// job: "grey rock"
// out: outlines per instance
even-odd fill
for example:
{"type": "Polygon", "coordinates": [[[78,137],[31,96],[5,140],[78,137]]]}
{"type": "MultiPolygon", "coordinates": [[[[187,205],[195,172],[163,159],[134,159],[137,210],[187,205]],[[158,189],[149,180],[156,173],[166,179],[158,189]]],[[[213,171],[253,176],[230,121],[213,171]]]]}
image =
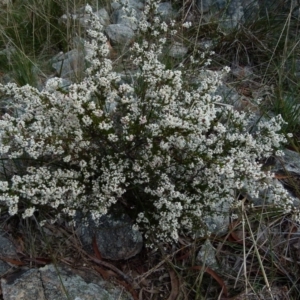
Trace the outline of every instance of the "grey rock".
{"type": "Polygon", "coordinates": [[[259,5],[260,9],[263,13],[268,13],[271,11],[278,12],[280,8],[281,13],[282,12],[289,12],[291,8],[292,10],[300,5],[298,0],[287,0],[283,1],[273,0],[258,0],[259,5]]]}
{"type": "MultiPolygon", "coordinates": [[[[0,253],[1,257],[14,258],[16,259],[17,255],[15,246],[13,244],[9,239],[5,237],[5,232],[1,230],[0,231],[0,253]]],[[[11,268],[5,261],[1,260],[0,261],[0,276],[2,276],[4,274],[11,268]]]]}
{"type": "MultiPolygon", "coordinates": [[[[229,106],[236,110],[241,111],[244,107],[244,103],[242,98],[234,88],[229,86],[224,83],[220,85],[219,85],[216,90],[215,92],[211,93],[211,96],[221,96],[222,98],[219,102],[215,102],[216,107],[217,106],[219,105],[224,106],[229,106]]],[[[255,118],[254,117],[250,125],[249,123],[249,129],[259,118],[260,117],[255,118]]],[[[204,74],[205,76],[205,71],[204,74]]]]}
{"type": "Polygon", "coordinates": [[[141,251],[143,244],[143,239],[140,232],[132,229],[132,221],[128,216],[124,215],[117,217],[110,215],[105,215],[100,218],[98,226],[91,218],[88,218],[88,225],[79,224],[77,231],[85,249],[89,250],[93,242],[93,238],[95,236],[98,248],[103,258],[114,260],[119,260],[128,259],[136,255],[141,251]]]}
{"type": "Polygon", "coordinates": [[[297,16],[297,12],[299,9],[299,2],[292,0],[281,1],[275,0],[197,0],[196,4],[201,13],[205,14],[209,14],[213,16],[218,13],[222,12],[222,17],[223,21],[219,24],[228,28],[232,28],[240,23],[250,19],[258,15],[258,13],[264,14],[269,13],[273,10],[275,12],[279,10],[281,11],[283,10],[287,12],[291,9],[297,16]]]}
{"type": "Polygon", "coordinates": [[[126,2],[128,1],[128,5],[127,3],[128,8],[132,8],[142,10],[144,6],[145,1],[144,0],[121,0],[120,3],[116,2],[112,2],[111,5],[114,10],[122,8],[121,7],[121,5],[122,3],[122,5],[126,5],[126,2]]]}
{"type": "MultiPolygon", "coordinates": [[[[75,22],[84,28],[88,28],[88,22],[90,18],[88,14],[82,13],[84,14],[64,14],[64,15],[60,17],[59,22],[60,24],[64,24],[65,26],[69,26],[75,22]]],[[[109,15],[105,9],[102,9],[94,13],[98,16],[100,24],[104,26],[108,25],[110,21],[109,15]]]]}
{"type": "MultiPolygon", "coordinates": [[[[6,180],[15,174],[17,174],[20,169],[23,169],[23,163],[20,162],[19,161],[17,165],[13,160],[9,159],[7,154],[4,154],[0,155],[1,162],[0,163],[0,180],[6,180]]],[[[18,109],[17,113],[22,113],[21,109],[18,109]]],[[[5,109],[4,112],[6,112],[5,109]]]]}
{"type": "Polygon", "coordinates": [[[101,24],[101,25],[106,26],[110,23],[110,18],[108,13],[106,9],[103,8],[95,12],[95,13],[98,17],[101,24]]]}
{"type": "MultiPolygon", "coordinates": [[[[59,18],[59,23],[64,25],[69,26],[75,22],[86,29],[89,26],[87,21],[89,21],[89,15],[85,13],[85,7],[83,7],[79,9],[74,13],[65,14],[59,18]]],[[[93,13],[99,18],[100,23],[104,26],[109,24],[110,20],[107,10],[103,8],[93,13]]]]}
{"type": "Polygon", "coordinates": [[[182,58],[187,54],[188,50],[188,48],[179,43],[174,43],[174,45],[172,45],[168,54],[170,56],[174,58],[182,58]]]}
{"type": "Polygon", "coordinates": [[[208,231],[216,235],[220,236],[225,234],[228,232],[230,220],[230,214],[231,204],[232,203],[228,202],[227,203],[223,203],[222,206],[219,207],[219,211],[217,212],[212,213],[212,215],[204,218],[204,221],[207,227],[208,231]]]}
{"type": "Polygon", "coordinates": [[[136,10],[135,13],[133,16],[137,19],[133,19],[129,14],[125,12],[121,9],[119,9],[115,11],[114,12],[112,15],[112,19],[113,23],[123,25],[128,27],[135,31],[137,28],[137,23],[140,17],[140,12],[139,14],[136,10]]]}
{"type": "Polygon", "coordinates": [[[112,44],[125,44],[125,45],[131,42],[133,39],[135,35],[133,30],[130,28],[126,26],[119,24],[111,24],[106,27],[105,32],[110,40],[111,40],[112,44]]]}
{"type": "Polygon", "coordinates": [[[241,4],[243,8],[244,19],[245,21],[250,20],[253,18],[257,17],[257,16],[259,12],[259,2],[261,1],[253,0],[241,0],[241,4]]]}
{"type": "Polygon", "coordinates": [[[52,66],[56,71],[56,72],[59,77],[73,81],[77,79],[78,80],[83,74],[85,67],[85,62],[84,55],[83,51],[75,49],[72,50],[66,53],[61,53],[55,57],[54,56],[52,66]]]}
{"type": "MultiPolygon", "coordinates": [[[[300,61],[299,59],[295,59],[295,60],[287,62],[285,68],[288,72],[293,72],[293,75],[298,78],[300,79],[300,61]]],[[[300,13],[300,8],[299,11],[300,13]]]]}
{"type": "MultiPolygon", "coordinates": [[[[263,244],[269,237],[268,233],[269,229],[269,227],[263,223],[260,223],[257,230],[257,235],[256,239],[258,243],[263,244]]],[[[298,225],[297,228],[298,230],[298,225]]]]}
{"type": "Polygon", "coordinates": [[[38,269],[25,270],[1,280],[2,291],[4,300],[27,299],[52,300],[74,299],[79,300],[87,300],[100,299],[115,300],[119,299],[126,300],[131,300],[132,297],[119,288],[90,275],[82,274],[84,277],[80,276],[73,270],[69,268],[51,265],[48,265],[42,268],[38,269]]]}
{"type": "Polygon", "coordinates": [[[168,20],[174,17],[175,17],[176,14],[172,7],[171,3],[169,2],[160,2],[157,9],[158,13],[160,13],[162,20],[168,20]]]}
{"type": "Polygon", "coordinates": [[[0,4],[1,8],[3,6],[10,6],[12,4],[12,0],[0,0],[0,4]]]}
{"type": "Polygon", "coordinates": [[[226,11],[223,17],[223,20],[221,20],[221,23],[224,28],[230,28],[228,29],[235,28],[240,22],[243,23],[244,21],[244,12],[243,7],[240,2],[240,0],[231,0],[229,4],[226,7],[226,11]]]}
{"type": "Polygon", "coordinates": [[[284,173],[289,172],[296,175],[300,176],[300,154],[294,151],[293,151],[286,149],[282,152],[284,152],[284,156],[280,157],[277,157],[275,163],[274,167],[272,169],[273,172],[280,172],[284,173]]]}
{"type": "Polygon", "coordinates": [[[196,4],[198,8],[202,13],[206,13],[209,12],[210,9],[213,3],[213,0],[197,0],[196,3],[196,4]]]}
{"type": "Polygon", "coordinates": [[[225,84],[221,84],[223,85],[218,86],[216,92],[215,91],[214,95],[220,95],[222,98],[224,103],[231,105],[235,108],[236,108],[237,110],[240,105],[240,96],[235,89],[230,87],[225,84]]]}
{"type": "Polygon", "coordinates": [[[5,262],[1,260],[0,261],[0,276],[2,276],[9,271],[11,267],[5,262]]]}
{"type": "Polygon", "coordinates": [[[2,256],[7,257],[14,257],[17,255],[15,246],[14,245],[9,239],[5,237],[5,232],[0,230],[0,252],[2,256]]]}
{"type": "Polygon", "coordinates": [[[216,250],[208,239],[207,239],[202,246],[197,255],[196,260],[203,265],[207,266],[214,270],[218,269],[218,263],[216,259],[216,250]]]}
{"type": "MultiPolygon", "coordinates": [[[[212,17],[220,16],[221,12],[221,20],[219,20],[219,25],[225,29],[231,29],[248,20],[251,20],[251,18],[256,17],[260,12],[264,14],[267,10],[269,12],[278,10],[278,7],[282,8],[282,3],[284,2],[279,3],[279,1],[273,0],[197,0],[196,4],[198,8],[202,14],[210,15],[212,17]]],[[[291,1],[285,1],[283,8],[287,9],[291,6],[291,1]]],[[[296,7],[294,3],[295,8],[294,11],[296,11],[296,7]]]]}
{"type": "MultiPolygon", "coordinates": [[[[5,279],[1,279],[1,283],[2,295],[4,300],[26,299],[30,299],[49,300],[45,296],[41,279],[38,270],[33,269],[26,271],[22,271],[16,274],[14,274],[9,277],[5,279]]],[[[60,298],[63,299],[65,298],[60,298]]]]}
{"type": "Polygon", "coordinates": [[[213,48],[215,43],[214,42],[213,40],[209,39],[204,39],[200,40],[197,44],[201,50],[205,50],[205,51],[209,50],[213,48]]]}

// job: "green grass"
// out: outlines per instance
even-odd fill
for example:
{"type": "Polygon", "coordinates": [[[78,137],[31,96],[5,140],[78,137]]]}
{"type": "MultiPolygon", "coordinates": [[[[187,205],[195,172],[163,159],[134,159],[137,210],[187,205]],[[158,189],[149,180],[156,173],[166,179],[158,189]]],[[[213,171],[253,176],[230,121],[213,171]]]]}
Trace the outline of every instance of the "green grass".
{"type": "MultiPolygon", "coordinates": [[[[259,110],[266,117],[280,113],[288,123],[282,129],[285,134],[292,133],[294,138],[289,138],[289,148],[300,152],[300,76],[295,73],[300,73],[300,19],[295,17],[293,10],[269,10],[267,14],[263,11],[254,12],[249,8],[248,14],[252,17],[245,23],[230,30],[221,30],[217,18],[205,19],[198,15],[199,22],[187,31],[178,33],[174,38],[169,37],[170,42],[181,41],[188,46],[189,54],[194,53],[199,41],[210,39],[213,45],[212,50],[216,51],[211,68],[217,69],[225,65],[242,68],[247,67],[252,72],[228,77],[226,82],[239,90],[250,89],[258,85],[265,88],[266,93],[262,94],[263,100],[259,110]]],[[[280,287],[290,299],[298,299],[300,288],[299,282],[300,274],[298,266],[299,257],[296,246],[295,223],[287,217],[281,215],[272,208],[258,207],[252,208],[247,204],[237,212],[239,219],[232,231],[235,235],[230,234],[222,237],[212,237],[211,242],[217,250],[216,257],[222,269],[219,273],[231,296],[242,295],[246,290],[257,297],[268,288],[280,287]],[[259,238],[263,231],[264,241],[259,238]],[[236,235],[242,239],[236,241],[236,235]]],[[[68,21],[66,25],[60,23],[58,18],[65,13],[72,13],[86,4],[85,0],[69,1],[47,0],[15,0],[13,4],[0,11],[0,66],[1,80],[7,76],[21,86],[27,84],[38,87],[46,77],[53,74],[49,60],[60,51],[66,52],[74,48],[73,37],[77,35],[82,36],[84,32],[77,22],[68,21]]],[[[164,245],[160,253],[142,252],[148,258],[143,262],[151,272],[147,278],[155,285],[159,293],[144,292],[144,299],[166,299],[172,290],[168,274],[173,270],[173,281],[180,285],[178,291],[179,299],[217,299],[222,291],[219,283],[207,272],[190,269],[200,263],[195,261],[195,256],[205,240],[193,240],[183,237],[178,245],[164,245]]],[[[34,232],[33,224],[22,220],[18,220],[22,225],[19,233],[24,243],[24,253],[31,257],[41,257],[46,256],[64,261],[66,257],[77,257],[71,247],[67,230],[63,232],[57,240],[57,232],[46,239],[44,231],[34,232]]],[[[127,54],[118,49],[115,66],[119,71],[130,67],[130,61],[127,54]]],[[[176,8],[182,8],[181,17],[190,9],[197,15],[195,4],[176,1],[176,8]]],[[[174,68],[182,61],[166,57],[167,68],[174,68]]],[[[98,3],[99,7],[110,8],[106,0],[98,3]]],[[[188,65],[188,59],[183,61],[188,65]]],[[[11,224],[17,225],[10,219],[11,224]]],[[[131,260],[128,264],[135,262],[131,260]]]]}

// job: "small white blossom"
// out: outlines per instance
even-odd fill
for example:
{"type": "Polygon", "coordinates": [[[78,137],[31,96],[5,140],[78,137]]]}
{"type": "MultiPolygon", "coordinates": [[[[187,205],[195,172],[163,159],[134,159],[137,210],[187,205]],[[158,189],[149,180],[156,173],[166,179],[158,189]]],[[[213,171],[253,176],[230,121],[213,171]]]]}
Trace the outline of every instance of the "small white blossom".
{"type": "MultiPolygon", "coordinates": [[[[263,172],[258,161],[272,155],[282,155],[281,146],[287,139],[279,132],[284,122],[280,116],[258,122],[255,134],[248,131],[251,119],[250,115],[235,110],[233,106],[224,104],[222,97],[214,94],[221,83],[222,76],[231,69],[227,66],[220,73],[206,69],[211,60],[206,57],[212,54],[207,50],[200,54],[202,62],[191,55],[192,69],[196,66],[199,74],[199,84],[190,84],[191,80],[195,81],[195,71],[181,63],[178,70],[170,70],[162,59],[169,34],[174,35],[181,25],[171,20],[171,28],[159,17],[158,4],[155,0],[148,0],[137,26],[139,34],[145,34],[145,38],[131,47],[129,56],[138,71],[124,80],[114,70],[114,63],[108,58],[109,48],[100,21],[90,6],[86,7],[88,27],[85,45],[88,67],[81,82],[69,86],[67,91],[61,89],[62,80],[56,78],[48,80],[44,89],[40,91],[28,85],[20,87],[12,83],[0,84],[0,94],[10,100],[7,109],[8,113],[0,117],[0,155],[12,165],[26,156],[26,169],[19,174],[7,174],[7,180],[0,181],[0,203],[7,206],[9,215],[15,215],[27,206],[22,214],[23,218],[31,217],[36,210],[44,207],[55,212],[54,222],[64,214],[73,218],[78,210],[91,215],[96,220],[108,212],[111,206],[124,202],[137,210],[134,228],[142,230],[146,239],[154,234],[155,242],[177,241],[181,233],[195,237],[195,228],[204,234],[203,219],[224,205],[238,205],[236,199],[241,190],[256,198],[261,192],[268,191],[268,200],[288,214],[294,211],[293,200],[282,186],[278,185],[270,172],[263,172]]],[[[131,15],[128,5],[123,11],[131,15]]],[[[188,22],[181,26],[188,28],[192,25],[188,22]]],[[[299,211],[294,218],[300,219],[299,211]]]]}
{"type": "Polygon", "coordinates": [[[185,28],[190,28],[192,25],[192,23],[190,22],[186,22],[181,25],[185,28]]]}

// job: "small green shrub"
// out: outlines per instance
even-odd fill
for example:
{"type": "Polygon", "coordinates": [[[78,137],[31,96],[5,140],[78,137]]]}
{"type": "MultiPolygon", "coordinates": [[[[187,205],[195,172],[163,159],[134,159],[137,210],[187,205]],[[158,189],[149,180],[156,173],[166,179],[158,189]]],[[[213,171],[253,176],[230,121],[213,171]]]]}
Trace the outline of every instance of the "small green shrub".
{"type": "Polygon", "coordinates": [[[205,63],[201,68],[199,61],[205,57],[205,53],[196,53],[191,58],[190,68],[179,65],[177,69],[167,69],[162,60],[162,54],[170,36],[175,34],[176,22],[167,23],[160,20],[156,1],[148,0],[143,15],[139,22],[139,34],[144,37],[140,43],[134,43],[130,49],[132,63],[136,71],[128,83],[122,82],[120,76],[113,71],[112,61],[107,58],[109,50],[100,24],[88,5],[87,12],[90,16],[90,29],[86,31],[89,39],[86,43],[86,59],[90,65],[82,82],[71,85],[67,91],[61,88],[61,80],[57,78],[49,80],[42,92],[29,85],[18,87],[14,84],[0,85],[0,94],[14,102],[6,107],[10,113],[3,114],[0,124],[0,152],[3,158],[13,161],[22,161],[25,169],[22,174],[16,174],[0,181],[0,201],[7,206],[11,215],[21,213],[24,218],[32,216],[35,212],[46,208],[55,212],[57,219],[63,215],[74,216],[77,210],[90,214],[96,220],[117,204],[124,204],[131,215],[136,218],[135,228],[139,227],[144,233],[146,238],[154,238],[154,242],[177,240],[179,234],[184,233],[193,236],[198,228],[204,228],[203,217],[214,214],[224,205],[239,205],[237,197],[241,191],[246,191],[255,198],[262,189],[269,189],[268,198],[285,212],[293,212],[292,201],[285,190],[277,185],[273,185],[272,173],[261,171],[260,159],[275,154],[281,154],[280,147],[287,140],[279,132],[283,123],[280,115],[259,124],[255,133],[249,134],[248,129],[251,123],[251,116],[236,111],[227,105],[222,105],[222,98],[214,94],[223,74],[229,72],[229,67],[220,72],[207,71],[205,63]],[[198,84],[190,84],[196,78],[198,84]]]}

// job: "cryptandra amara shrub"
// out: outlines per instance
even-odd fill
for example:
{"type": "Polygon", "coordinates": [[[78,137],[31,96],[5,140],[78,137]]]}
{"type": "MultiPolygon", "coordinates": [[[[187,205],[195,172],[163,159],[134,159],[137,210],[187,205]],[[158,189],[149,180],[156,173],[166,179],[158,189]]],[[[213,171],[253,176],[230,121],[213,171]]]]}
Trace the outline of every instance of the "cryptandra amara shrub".
{"type": "Polygon", "coordinates": [[[30,217],[37,211],[51,208],[56,214],[56,219],[64,215],[73,217],[77,211],[89,213],[96,221],[118,202],[126,206],[136,221],[134,227],[142,229],[146,238],[155,233],[155,241],[176,241],[181,233],[192,235],[203,226],[203,218],[216,211],[225,204],[238,204],[237,196],[242,192],[246,192],[253,197],[257,197],[259,191],[266,189],[274,204],[288,213],[293,211],[292,201],[285,190],[274,184],[271,172],[262,172],[258,161],[280,151],[279,147],[286,140],[279,132],[283,121],[280,116],[258,124],[255,133],[249,133],[250,117],[222,103],[221,96],[212,96],[220,82],[222,74],[206,70],[205,64],[201,68],[196,56],[191,58],[191,69],[181,65],[173,70],[166,67],[161,58],[167,42],[167,37],[176,34],[174,21],[167,23],[160,20],[156,1],[148,0],[139,23],[139,34],[144,37],[141,43],[134,43],[130,49],[132,62],[138,71],[126,84],[113,69],[112,61],[108,59],[109,49],[99,21],[88,5],[86,11],[90,15],[86,56],[89,66],[82,82],[71,85],[67,90],[61,89],[61,80],[57,78],[49,80],[42,92],[29,85],[18,87],[12,83],[0,86],[2,97],[11,99],[11,103],[7,105],[7,112],[0,120],[1,153],[3,161],[22,162],[23,169],[17,174],[7,175],[0,183],[0,200],[8,209],[10,215],[21,213],[23,218],[30,217]],[[196,86],[190,82],[198,72],[201,79],[196,86]]]}

